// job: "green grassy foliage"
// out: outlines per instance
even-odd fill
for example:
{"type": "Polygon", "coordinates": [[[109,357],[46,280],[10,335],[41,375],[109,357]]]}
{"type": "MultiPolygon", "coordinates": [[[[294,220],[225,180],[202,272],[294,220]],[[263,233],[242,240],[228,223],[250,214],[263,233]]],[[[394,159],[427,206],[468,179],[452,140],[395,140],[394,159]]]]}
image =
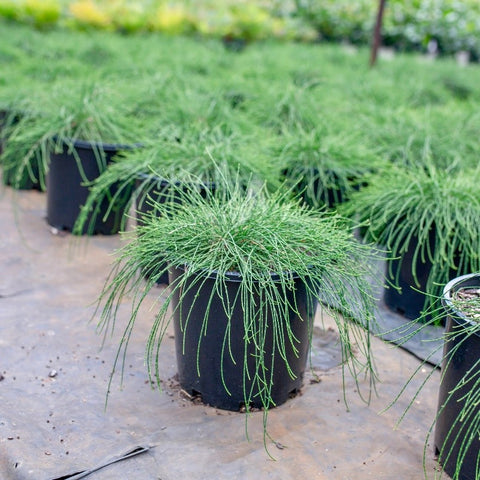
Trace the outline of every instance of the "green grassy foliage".
{"type": "MultiPolygon", "coordinates": [[[[480,175],[478,168],[465,167],[458,171],[435,167],[429,158],[407,166],[394,166],[373,179],[368,186],[357,192],[352,193],[350,203],[344,207],[344,213],[354,216],[357,221],[365,225],[366,240],[378,242],[389,251],[392,258],[401,258],[412,241],[415,246],[412,269],[415,278],[417,263],[431,262],[432,266],[426,286],[425,308],[429,307],[436,297],[440,296],[444,285],[449,281],[453,271],[456,276],[480,270],[480,228],[478,220],[480,213],[480,193],[478,186],[480,175]]],[[[395,283],[398,279],[391,277],[395,283]]]]}
{"type": "MultiPolygon", "coordinates": [[[[226,180],[263,191],[243,198],[238,190],[230,201],[221,195],[206,202],[188,195],[198,214],[198,220],[185,206],[174,219],[169,213],[145,226],[124,250],[102,298],[108,302],[103,317],[107,324],[121,295],[132,290],[141,302],[154,283],[135,275],[139,267],[150,268],[160,254],[171,261],[193,264],[197,272],[213,266],[213,259],[220,260],[215,269],[237,269],[250,280],[264,268],[309,273],[312,265],[329,276],[326,302],[342,308],[347,317],[359,317],[346,303],[347,286],[364,285],[354,260],[365,253],[364,246],[354,245],[343,222],[335,215],[322,212],[321,192],[308,191],[318,180],[323,188],[345,189],[350,199],[343,213],[367,223],[369,239],[385,244],[394,256],[402,252],[403,242],[414,235],[424,240],[434,225],[437,235],[434,253],[425,243],[416,254],[432,260],[435,267],[429,286],[431,296],[445,279],[445,269],[479,270],[479,207],[478,187],[480,71],[474,64],[461,68],[449,59],[432,61],[414,54],[401,54],[390,60],[381,59],[375,69],[368,69],[368,50],[328,44],[283,43],[270,40],[251,44],[241,51],[231,51],[216,39],[154,34],[123,35],[102,31],[83,32],[62,30],[41,31],[2,21],[0,31],[0,110],[4,111],[1,133],[3,151],[0,162],[3,171],[12,174],[17,188],[25,178],[39,179],[42,186],[54,137],[142,145],[115,160],[91,186],[91,195],[81,214],[88,214],[113,182],[129,185],[143,174],[154,174],[173,183],[186,178],[204,182],[226,180]],[[173,242],[180,244],[190,221],[196,241],[181,247],[199,249],[197,258],[188,250],[179,255],[173,242]],[[287,197],[306,193],[311,210],[301,202],[287,203],[287,197]],[[224,226],[222,231],[206,229],[214,222],[224,226]],[[237,256],[220,258],[223,247],[237,256]],[[283,244],[283,235],[290,235],[290,246],[283,244]],[[244,225],[251,236],[242,238],[244,225]],[[200,249],[197,239],[208,244],[200,249]],[[245,245],[257,248],[244,252],[245,245]],[[312,240],[307,248],[300,244],[312,240]]],[[[368,318],[371,297],[361,295],[356,303],[368,318]]],[[[364,364],[369,371],[369,344],[365,339],[364,364]]],[[[154,332],[149,344],[155,350],[158,338],[154,332]]],[[[341,330],[347,345],[350,332],[341,330]]],[[[161,311],[158,322],[166,319],[161,311]]]]}
{"type": "MultiPolygon", "coordinates": [[[[214,287],[199,302],[209,306],[215,294],[223,299],[223,311],[229,320],[238,303],[241,307],[245,332],[244,338],[230,338],[228,325],[220,337],[225,337],[224,356],[228,357],[231,342],[242,342],[246,351],[255,345],[256,368],[243,374],[249,380],[243,387],[243,399],[247,409],[254,399],[262,405],[266,419],[269,408],[275,406],[271,399],[272,369],[266,367],[265,351],[278,352],[283,362],[288,362],[286,355],[287,346],[297,348],[299,340],[290,334],[283,335],[288,310],[298,311],[298,306],[290,301],[285,293],[292,289],[293,277],[301,279],[306,283],[309,297],[317,298],[320,291],[322,300],[338,309],[330,311],[338,325],[342,342],[344,366],[358,381],[366,376],[372,383],[375,377],[368,333],[374,320],[374,301],[367,279],[373,254],[369,247],[358,243],[343,225],[343,219],[335,215],[317,212],[290,201],[284,192],[270,195],[264,190],[244,188],[237,185],[223,185],[225,195],[199,195],[196,189],[178,188],[177,194],[183,200],[174,206],[168,203],[156,204],[156,211],[147,222],[129,235],[129,242],[119,253],[114,267],[102,293],[99,305],[101,312],[100,328],[107,334],[115,325],[119,305],[125,294],[133,296],[132,315],[124,332],[117,356],[119,364],[137,319],[138,308],[167,268],[186,266],[185,273],[171,287],[152,325],[147,347],[146,359],[152,379],[159,381],[161,377],[157,354],[172,313],[170,306],[175,296],[180,298],[179,305],[192,288],[198,288],[211,273],[215,272],[214,287]],[[231,271],[240,274],[240,288],[237,298],[229,298],[225,283],[231,271]],[[253,398],[249,384],[258,385],[261,399],[253,398]],[[150,274],[146,284],[138,278],[138,268],[150,274]],[[276,332],[270,344],[265,335],[267,326],[276,332]]],[[[200,317],[188,314],[185,329],[190,322],[200,322],[205,330],[219,328],[207,307],[200,317]]],[[[208,375],[199,364],[199,375],[208,375]]],[[[369,399],[370,389],[364,399],[369,399]]]]}
{"type": "Polygon", "coordinates": [[[212,158],[218,162],[230,151],[245,164],[271,178],[288,169],[295,177],[306,172],[305,185],[312,185],[312,176],[320,176],[326,184],[337,178],[348,189],[361,182],[364,173],[379,169],[385,160],[409,164],[428,154],[439,167],[475,165],[479,148],[475,136],[480,120],[476,105],[479,99],[479,72],[475,67],[458,68],[450,61],[430,62],[417,56],[401,55],[391,61],[381,61],[375,70],[367,67],[367,52],[333,45],[289,44],[268,41],[251,45],[240,53],[229,51],[214,39],[195,40],[180,36],[134,35],[127,37],[99,31],[86,33],[57,30],[41,32],[4,23],[1,30],[0,55],[0,109],[28,117],[29,128],[3,128],[3,136],[15,133],[12,139],[16,151],[30,151],[36,141],[61,130],[70,135],[86,136],[90,140],[137,142],[152,146],[153,150],[166,141],[165,152],[155,165],[155,170],[162,174],[161,162],[172,164],[182,155],[192,155],[191,165],[202,165],[195,160],[212,158]],[[89,88],[103,93],[93,101],[89,88]],[[178,144],[179,137],[194,139],[201,139],[178,144]]]}

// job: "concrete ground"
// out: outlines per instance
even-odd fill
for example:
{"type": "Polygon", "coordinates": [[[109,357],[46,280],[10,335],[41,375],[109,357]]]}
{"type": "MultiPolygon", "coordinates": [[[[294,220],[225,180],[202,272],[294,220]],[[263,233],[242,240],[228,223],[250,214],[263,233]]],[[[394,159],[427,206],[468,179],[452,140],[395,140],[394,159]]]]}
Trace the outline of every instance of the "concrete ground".
{"type": "MultiPolygon", "coordinates": [[[[140,327],[131,340],[122,389],[118,375],[114,377],[107,410],[105,400],[110,371],[116,350],[118,335],[106,338],[104,349],[100,350],[101,340],[91,319],[95,301],[109,272],[114,250],[122,244],[119,236],[93,237],[86,241],[52,230],[45,221],[46,195],[37,191],[17,192],[7,188],[0,198],[0,460],[0,480],[52,480],[86,478],[94,480],[246,479],[417,480],[424,478],[423,455],[425,438],[435,415],[439,374],[434,374],[399,427],[395,426],[408,402],[431,368],[425,366],[399,401],[385,413],[381,413],[420,363],[415,357],[376,338],[373,342],[379,378],[376,395],[368,406],[359,399],[352,380],[347,378],[348,412],[342,397],[342,378],[336,332],[317,329],[313,362],[321,382],[314,382],[311,372],[307,374],[301,395],[269,412],[269,449],[275,460],[268,457],[264,449],[262,434],[262,413],[253,413],[248,422],[249,441],[245,435],[245,415],[196,404],[183,396],[174,379],[175,371],[173,335],[170,331],[160,358],[165,383],[162,392],[151,389],[143,363],[144,339],[154,313],[156,296],[161,299],[163,290],[159,287],[151,296],[152,306],[144,306],[140,327]],[[95,469],[132,451],[137,447],[144,447],[146,451],[99,469],[95,469]]],[[[427,445],[425,468],[429,479],[438,471],[431,445],[427,445]]],[[[120,319],[127,320],[128,300],[120,310],[120,319]]]]}

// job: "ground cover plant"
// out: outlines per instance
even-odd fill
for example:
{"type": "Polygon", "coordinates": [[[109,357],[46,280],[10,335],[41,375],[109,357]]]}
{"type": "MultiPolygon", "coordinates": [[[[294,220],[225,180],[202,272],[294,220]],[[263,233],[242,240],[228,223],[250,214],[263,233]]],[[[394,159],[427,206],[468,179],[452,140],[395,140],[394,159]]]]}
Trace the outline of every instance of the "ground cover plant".
{"type": "MultiPolygon", "coordinates": [[[[55,93],[73,91],[93,77],[101,89],[114,89],[118,92],[108,106],[110,118],[126,123],[130,117],[137,128],[139,141],[157,143],[180,138],[185,125],[191,125],[198,131],[217,131],[227,138],[234,134],[238,151],[253,149],[277,164],[276,171],[281,172],[293,161],[296,165],[311,154],[319,158],[341,141],[344,146],[338,154],[344,156],[348,164],[342,173],[342,164],[332,178],[348,179],[353,168],[357,172],[371,171],[376,159],[408,163],[424,156],[426,148],[437,166],[475,165],[479,148],[475,138],[480,120],[475,104],[480,97],[478,89],[478,70],[474,66],[458,69],[450,60],[432,63],[417,56],[403,55],[390,62],[381,62],[376,69],[369,69],[365,60],[368,52],[330,45],[288,44],[269,41],[252,45],[240,54],[225,50],[219,41],[208,39],[194,41],[185,37],[132,35],[128,37],[102,32],[77,33],[60,30],[41,32],[5,23],[2,27],[3,40],[0,46],[0,58],[7,68],[0,70],[0,109],[10,111],[9,118],[15,118],[16,112],[27,112],[28,122],[34,121],[41,131],[54,134],[54,119],[69,112],[60,106],[62,96],[55,93]],[[315,151],[317,142],[323,146],[315,151]]],[[[19,139],[36,135],[25,120],[24,127],[3,130],[3,136],[13,136],[9,147],[5,138],[2,165],[16,163],[21,156],[28,170],[32,169],[19,152],[19,139]]],[[[27,152],[39,154],[27,141],[27,152]]],[[[181,151],[183,145],[168,145],[181,151]]],[[[324,157],[334,158],[336,154],[328,153],[324,157]]]]}

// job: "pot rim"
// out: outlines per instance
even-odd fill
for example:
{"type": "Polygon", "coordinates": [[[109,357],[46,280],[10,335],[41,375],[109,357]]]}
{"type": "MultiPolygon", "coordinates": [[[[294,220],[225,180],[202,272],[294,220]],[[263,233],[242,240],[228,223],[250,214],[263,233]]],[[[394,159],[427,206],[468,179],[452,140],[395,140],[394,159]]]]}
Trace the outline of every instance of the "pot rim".
{"type": "MultiPolygon", "coordinates": [[[[284,272],[281,274],[274,272],[270,272],[268,274],[273,281],[279,280],[281,276],[289,277],[295,281],[301,277],[295,272],[284,272]]],[[[225,280],[239,283],[243,281],[243,276],[238,272],[234,271],[230,271],[225,273],[225,280]]],[[[215,280],[218,276],[218,271],[214,270],[202,270],[193,274],[200,275],[204,274],[205,278],[215,280]]],[[[189,267],[187,264],[182,266],[169,266],[169,270],[172,269],[176,269],[186,271],[189,267]]],[[[254,280],[257,282],[259,280],[254,280]]]]}
{"type": "Polygon", "coordinates": [[[141,148],[143,145],[140,143],[126,144],[106,143],[99,141],[92,141],[54,135],[51,140],[55,142],[61,141],[65,145],[70,146],[70,143],[76,149],[83,149],[90,150],[95,147],[102,150],[106,152],[114,152],[124,150],[131,150],[137,148],[141,148]]]}

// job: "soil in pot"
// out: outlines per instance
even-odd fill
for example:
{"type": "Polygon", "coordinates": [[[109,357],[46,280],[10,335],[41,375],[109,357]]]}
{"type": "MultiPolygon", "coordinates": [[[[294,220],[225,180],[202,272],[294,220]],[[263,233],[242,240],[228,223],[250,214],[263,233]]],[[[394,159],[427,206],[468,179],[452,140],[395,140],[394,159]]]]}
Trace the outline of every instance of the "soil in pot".
{"type": "MultiPolygon", "coordinates": [[[[52,226],[60,230],[72,231],[81,208],[85,203],[89,193],[89,188],[84,184],[97,178],[114,156],[131,146],[92,143],[78,140],[73,142],[73,150],[65,144],[59,153],[51,153],[49,169],[47,173],[47,222],[52,226]]],[[[114,184],[109,190],[109,194],[95,211],[95,223],[91,226],[92,212],[89,216],[81,234],[101,234],[108,235],[118,233],[121,225],[121,221],[133,189],[133,185],[129,188],[125,188],[106,218],[104,218],[109,208],[111,199],[117,191],[118,185],[114,184]]]]}
{"type": "Polygon", "coordinates": [[[439,391],[438,416],[436,420],[434,443],[439,462],[447,474],[459,480],[477,480],[480,476],[480,467],[476,467],[480,459],[480,434],[479,429],[480,407],[478,403],[479,389],[477,379],[480,374],[480,334],[479,329],[472,331],[472,324],[478,322],[472,314],[480,316],[480,311],[477,305],[476,312],[468,311],[464,313],[458,310],[452,301],[459,294],[476,295],[480,301],[480,273],[456,278],[447,284],[444,291],[443,305],[447,312],[446,331],[442,369],[442,379],[439,391]],[[467,449],[461,443],[471,435],[474,437],[467,449]],[[470,409],[467,417],[464,417],[466,407],[470,409]],[[467,375],[470,380],[462,385],[467,375]],[[454,477],[458,464],[458,476],[454,477]]]}
{"type": "MultiPolygon", "coordinates": [[[[201,396],[203,403],[222,409],[234,411],[244,411],[246,404],[245,391],[249,399],[249,408],[263,408],[261,394],[264,386],[252,381],[257,366],[255,360],[258,355],[252,341],[245,352],[244,345],[245,334],[243,313],[238,296],[241,278],[238,274],[231,273],[225,283],[225,293],[231,299],[235,299],[230,323],[224,309],[224,301],[217,293],[210,297],[216,275],[213,273],[209,276],[203,277],[190,290],[187,286],[182,293],[182,303],[179,307],[179,294],[177,290],[173,300],[175,338],[179,380],[183,389],[191,396],[201,396]],[[204,326],[205,310],[208,309],[208,326],[204,326]],[[187,323],[187,316],[190,311],[190,316],[187,323]]],[[[295,283],[295,289],[287,293],[291,302],[295,302],[298,307],[301,317],[292,312],[283,325],[280,334],[286,337],[286,356],[290,367],[294,374],[294,379],[288,372],[284,361],[277,350],[272,348],[274,337],[271,320],[267,320],[269,327],[265,329],[265,365],[267,378],[272,382],[271,396],[273,403],[271,407],[280,405],[296,394],[301,389],[309,348],[309,340],[317,301],[311,298],[304,283],[297,279],[295,283]],[[291,327],[294,337],[298,340],[294,342],[297,354],[287,339],[286,324],[291,327]]],[[[185,271],[181,269],[170,269],[170,283],[176,282],[185,271]]],[[[260,300],[256,295],[251,299],[259,304],[260,300]]]]}

